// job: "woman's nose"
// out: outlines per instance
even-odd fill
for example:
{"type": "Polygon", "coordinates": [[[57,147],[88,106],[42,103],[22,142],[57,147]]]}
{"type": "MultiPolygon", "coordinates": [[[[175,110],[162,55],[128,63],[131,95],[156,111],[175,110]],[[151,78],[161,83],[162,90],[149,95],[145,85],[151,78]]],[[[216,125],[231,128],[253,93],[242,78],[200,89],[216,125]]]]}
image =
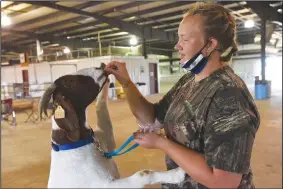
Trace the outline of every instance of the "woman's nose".
{"type": "Polygon", "coordinates": [[[174,47],[175,50],[181,50],[182,49],[181,44],[180,46],[178,42],[174,47]]]}

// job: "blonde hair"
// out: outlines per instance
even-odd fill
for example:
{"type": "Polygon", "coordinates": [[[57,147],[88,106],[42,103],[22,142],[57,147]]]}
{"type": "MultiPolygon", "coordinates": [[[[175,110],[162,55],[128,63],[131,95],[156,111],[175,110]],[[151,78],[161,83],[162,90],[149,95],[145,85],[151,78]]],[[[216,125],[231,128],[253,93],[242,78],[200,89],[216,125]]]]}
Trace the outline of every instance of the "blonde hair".
{"type": "Polygon", "coordinates": [[[198,2],[192,4],[189,9],[184,15],[183,18],[184,19],[190,16],[196,15],[200,15],[203,19],[203,25],[205,37],[205,41],[212,37],[218,40],[219,44],[218,51],[219,49],[222,53],[220,60],[222,61],[229,62],[234,54],[238,51],[236,40],[236,25],[235,21],[233,17],[229,12],[229,11],[219,4],[213,3],[212,2],[206,3],[202,2],[198,2]]]}

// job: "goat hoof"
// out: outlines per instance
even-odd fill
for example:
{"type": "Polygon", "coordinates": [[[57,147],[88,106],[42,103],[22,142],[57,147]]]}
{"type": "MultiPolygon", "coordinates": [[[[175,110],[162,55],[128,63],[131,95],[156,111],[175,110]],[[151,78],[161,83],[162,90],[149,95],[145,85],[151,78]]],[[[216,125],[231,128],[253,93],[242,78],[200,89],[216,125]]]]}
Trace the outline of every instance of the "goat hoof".
{"type": "Polygon", "coordinates": [[[142,176],[149,175],[153,173],[153,171],[148,170],[144,170],[140,172],[141,177],[142,176]]]}
{"type": "Polygon", "coordinates": [[[140,171],[139,171],[135,174],[133,175],[140,177],[141,177],[150,175],[154,172],[150,170],[142,170],[140,171]]]}

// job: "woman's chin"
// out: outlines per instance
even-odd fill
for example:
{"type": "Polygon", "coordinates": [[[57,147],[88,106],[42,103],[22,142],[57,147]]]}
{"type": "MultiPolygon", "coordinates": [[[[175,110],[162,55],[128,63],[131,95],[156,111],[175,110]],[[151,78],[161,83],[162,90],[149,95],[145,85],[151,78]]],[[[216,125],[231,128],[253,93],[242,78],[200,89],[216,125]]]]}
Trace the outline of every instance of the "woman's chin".
{"type": "Polygon", "coordinates": [[[186,62],[186,61],[183,57],[182,60],[181,58],[179,62],[181,63],[179,64],[183,66],[186,62]]]}

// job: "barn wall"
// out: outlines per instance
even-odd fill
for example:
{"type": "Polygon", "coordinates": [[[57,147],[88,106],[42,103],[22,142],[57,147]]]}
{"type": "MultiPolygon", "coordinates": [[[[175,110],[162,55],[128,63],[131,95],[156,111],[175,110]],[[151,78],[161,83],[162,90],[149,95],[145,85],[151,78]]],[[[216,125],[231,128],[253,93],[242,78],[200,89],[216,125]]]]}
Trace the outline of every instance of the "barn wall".
{"type": "MultiPolygon", "coordinates": [[[[2,86],[7,85],[15,83],[23,83],[22,74],[22,70],[27,69],[29,74],[29,78],[30,90],[37,90],[42,92],[32,92],[31,93],[32,96],[41,96],[43,92],[42,91],[52,82],[61,76],[68,74],[73,73],[80,69],[91,67],[99,67],[102,62],[107,64],[109,62],[113,60],[121,60],[125,61],[130,76],[134,83],[141,82],[147,83],[145,84],[147,85],[139,87],[140,90],[143,95],[149,95],[150,91],[149,80],[149,63],[158,63],[158,59],[145,59],[141,56],[106,56],[102,57],[98,57],[81,59],[71,60],[58,61],[54,62],[45,62],[38,64],[31,64],[27,67],[20,67],[19,65],[2,67],[1,72],[1,76],[2,86]]],[[[115,77],[110,77],[111,82],[115,82],[115,77]]]]}
{"type": "MultiPolygon", "coordinates": [[[[258,58],[242,59],[237,59],[233,60],[233,64],[231,66],[237,75],[239,75],[245,82],[249,88],[253,91],[254,85],[255,76],[260,76],[261,79],[261,60],[258,56],[258,58]]],[[[266,58],[266,80],[270,80],[272,83],[271,87],[273,91],[277,92],[278,91],[282,91],[282,56],[271,56],[266,58]]]]}
{"type": "MultiPolygon", "coordinates": [[[[239,57],[235,57],[232,62],[231,66],[237,75],[239,75],[245,82],[248,87],[253,94],[254,92],[254,84],[255,76],[261,76],[261,60],[259,55],[255,55],[257,56],[243,57],[244,56],[239,57]]],[[[272,84],[271,86],[273,92],[282,92],[282,56],[268,56],[266,59],[266,80],[271,80],[272,84]]],[[[159,63],[160,73],[160,79],[161,85],[165,85],[169,87],[162,91],[165,92],[169,90],[178,80],[182,75],[186,73],[183,68],[173,74],[169,74],[169,62],[159,63]]]]}

